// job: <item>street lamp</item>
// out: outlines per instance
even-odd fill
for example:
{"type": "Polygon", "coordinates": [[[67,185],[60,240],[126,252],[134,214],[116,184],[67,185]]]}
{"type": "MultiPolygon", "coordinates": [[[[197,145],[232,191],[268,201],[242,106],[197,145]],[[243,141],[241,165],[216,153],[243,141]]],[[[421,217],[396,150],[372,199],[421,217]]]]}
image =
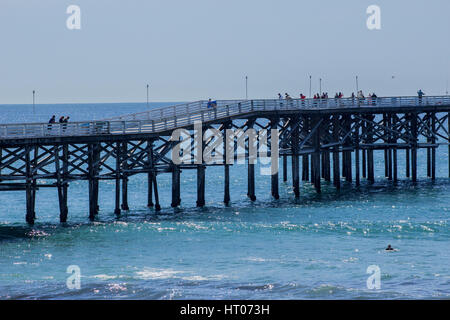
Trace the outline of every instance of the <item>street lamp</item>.
{"type": "Polygon", "coordinates": [[[320,96],[322,96],[322,80],[320,77],[319,82],[319,88],[320,96]]]}
{"type": "Polygon", "coordinates": [[[312,95],[312,77],[310,74],[309,79],[309,96],[311,99],[312,95]]]}
{"type": "Polygon", "coordinates": [[[246,100],[248,100],[248,76],[245,77],[246,92],[246,100]]]}
{"type": "Polygon", "coordinates": [[[147,89],[147,101],[146,99],[147,103],[147,109],[149,106],[149,85],[148,83],[146,87],[147,89]]]}
{"type": "Polygon", "coordinates": [[[356,94],[358,94],[359,90],[358,76],[356,76],[356,94]]]}
{"type": "Polygon", "coordinates": [[[35,114],[35,90],[33,90],[32,94],[33,92],[33,114],[35,114]]]}

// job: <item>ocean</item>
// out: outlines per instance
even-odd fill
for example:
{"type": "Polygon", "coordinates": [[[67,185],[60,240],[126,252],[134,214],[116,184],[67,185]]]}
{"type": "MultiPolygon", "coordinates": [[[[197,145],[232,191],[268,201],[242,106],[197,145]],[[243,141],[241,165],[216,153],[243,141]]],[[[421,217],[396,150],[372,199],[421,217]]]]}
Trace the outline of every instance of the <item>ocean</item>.
{"type": "MultiPolygon", "coordinates": [[[[206,171],[206,208],[195,208],[196,172],[187,170],[181,173],[181,207],[176,209],[170,208],[171,174],[160,175],[158,180],[162,211],[158,213],[146,207],[146,175],[131,176],[129,183],[129,212],[124,212],[118,219],[114,214],[114,181],[100,181],[100,212],[95,222],[89,222],[87,182],[81,181],[71,183],[69,189],[69,216],[67,225],[60,225],[56,188],[38,189],[36,204],[37,222],[32,228],[25,223],[25,191],[0,192],[0,299],[424,299],[450,299],[450,180],[448,176],[448,148],[442,145],[437,152],[437,180],[433,183],[426,175],[426,152],[420,149],[418,156],[418,183],[414,184],[405,178],[404,153],[399,151],[399,181],[396,185],[384,178],[383,151],[375,151],[375,184],[371,185],[363,179],[360,188],[344,182],[340,192],[328,183],[322,181],[322,194],[317,194],[309,183],[302,182],[300,199],[296,200],[290,183],[282,183],[280,174],[280,200],[273,200],[270,193],[270,177],[260,175],[257,165],[256,202],[247,199],[247,173],[245,164],[231,166],[231,204],[227,208],[223,203],[223,167],[208,167],[206,171]],[[380,273],[380,289],[368,289],[369,266],[378,266],[380,273]],[[78,266],[81,275],[79,288],[70,288],[66,282],[73,275],[67,272],[69,266],[78,266]],[[398,250],[391,252],[384,250],[389,243],[398,250]]],[[[48,121],[52,114],[70,116],[72,121],[98,119],[148,110],[145,103],[87,104],[37,105],[35,115],[31,105],[0,105],[0,123],[48,121]]],[[[171,104],[152,103],[151,108],[171,104]]]]}

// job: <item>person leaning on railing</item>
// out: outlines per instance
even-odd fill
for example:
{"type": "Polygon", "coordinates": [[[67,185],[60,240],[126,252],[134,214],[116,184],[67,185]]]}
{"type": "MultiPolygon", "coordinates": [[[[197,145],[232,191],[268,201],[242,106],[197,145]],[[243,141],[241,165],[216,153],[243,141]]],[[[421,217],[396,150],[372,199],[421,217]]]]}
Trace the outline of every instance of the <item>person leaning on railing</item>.
{"type": "Polygon", "coordinates": [[[67,124],[69,121],[70,117],[68,116],[64,118],[62,122],[63,123],[62,128],[63,126],[63,132],[65,132],[67,128],[67,124]]]}
{"type": "Polygon", "coordinates": [[[52,123],[53,125],[56,121],[56,117],[54,114],[49,121],[48,123],[49,123],[48,127],[48,131],[50,131],[52,128],[52,123]]]}

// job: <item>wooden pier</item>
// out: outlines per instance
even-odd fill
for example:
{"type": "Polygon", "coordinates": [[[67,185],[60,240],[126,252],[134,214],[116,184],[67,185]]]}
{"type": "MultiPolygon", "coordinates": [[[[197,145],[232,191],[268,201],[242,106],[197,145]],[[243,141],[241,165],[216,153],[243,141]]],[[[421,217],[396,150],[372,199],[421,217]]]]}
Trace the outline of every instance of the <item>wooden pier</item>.
{"type": "MultiPolygon", "coordinates": [[[[195,123],[202,122],[202,134],[210,129],[225,133],[228,129],[255,130],[259,136],[265,130],[270,154],[275,151],[279,154],[282,170],[272,172],[270,192],[275,199],[279,198],[279,179],[288,180],[287,165],[290,156],[292,185],[295,198],[300,197],[300,184],[309,182],[321,193],[321,181],[330,181],[338,190],[343,180],[359,186],[362,178],[374,183],[374,151],[384,151],[384,170],[386,178],[395,182],[399,180],[398,165],[405,165],[406,179],[417,181],[418,149],[426,149],[427,176],[432,180],[436,179],[436,148],[446,146],[450,155],[449,132],[450,96],[422,97],[390,97],[360,100],[355,98],[319,100],[315,99],[271,100],[231,100],[217,101],[217,106],[210,108],[205,100],[105,120],[62,124],[34,123],[0,125],[0,191],[26,191],[26,221],[32,225],[36,219],[35,203],[39,188],[56,188],[61,222],[67,222],[69,211],[67,202],[70,183],[77,180],[88,180],[89,206],[89,219],[94,220],[99,213],[99,180],[111,180],[115,181],[115,215],[128,210],[128,178],[138,174],[147,174],[147,205],[159,212],[162,200],[168,203],[169,199],[159,199],[158,178],[161,174],[170,173],[172,178],[172,196],[170,204],[174,208],[181,204],[181,175],[184,170],[197,170],[197,207],[205,206],[205,189],[208,165],[222,165],[224,169],[224,204],[230,204],[230,164],[225,162],[226,156],[237,156],[237,147],[220,146],[223,163],[208,164],[193,153],[193,163],[175,164],[170,154],[179,142],[171,139],[174,130],[183,129],[195,141],[195,123]],[[272,130],[278,130],[279,141],[278,150],[270,150],[272,130]],[[405,153],[405,164],[399,164],[398,158],[400,151],[405,153]]],[[[255,185],[255,159],[248,150],[250,146],[247,138],[245,155],[248,171],[248,196],[252,201],[256,200],[255,185]]],[[[208,149],[214,143],[211,139],[202,139],[194,148],[208,149]]]]}

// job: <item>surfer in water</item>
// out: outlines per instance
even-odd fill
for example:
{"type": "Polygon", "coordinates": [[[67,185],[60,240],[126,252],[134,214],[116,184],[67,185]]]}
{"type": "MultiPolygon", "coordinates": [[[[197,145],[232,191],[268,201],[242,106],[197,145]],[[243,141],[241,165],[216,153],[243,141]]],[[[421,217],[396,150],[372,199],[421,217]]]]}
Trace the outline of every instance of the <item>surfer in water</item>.
{"type": "Polygon", "coordinates": [[[392,248],[393,247],[389,244],[387,248],[384,250],[389,251],[393,251],[396,249],[392,248]]]}

